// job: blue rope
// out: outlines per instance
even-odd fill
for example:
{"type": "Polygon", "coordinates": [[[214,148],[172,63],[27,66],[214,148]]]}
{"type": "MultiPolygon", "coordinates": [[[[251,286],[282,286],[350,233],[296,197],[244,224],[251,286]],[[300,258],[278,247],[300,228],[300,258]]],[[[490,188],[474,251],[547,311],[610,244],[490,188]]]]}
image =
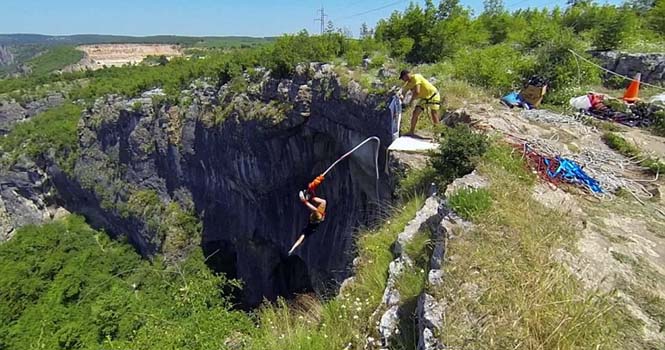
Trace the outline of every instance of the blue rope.
{"type": "Polygon", "coordinates": [[[555,178],[560,177],[567,182],[584,185],[590,190],[595,193],[603,193],[602,188],[596,180],[584,172],[584,171],[577,163],[572,160],[557,156],[556,159],[560,165],[558,167],[553,173],[550,169],[550,164],[551,160],[547,158],[542,159],[548,168],[547,171],[549,178],[555,178]]]}

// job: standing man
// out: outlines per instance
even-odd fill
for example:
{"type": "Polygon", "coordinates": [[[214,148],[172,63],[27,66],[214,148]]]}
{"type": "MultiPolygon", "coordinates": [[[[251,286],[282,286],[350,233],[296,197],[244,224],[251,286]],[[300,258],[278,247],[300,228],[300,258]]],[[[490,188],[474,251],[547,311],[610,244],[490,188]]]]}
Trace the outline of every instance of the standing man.
{"type": "Polygon", "coordinates": [[[400,80],[406,82],[402,88],[402,92],[403,96],[407,91],[412,91],[412,100],[417,98],[419,101],[413,112],[411,120],[410,129],[407,135],[414,135],[417,122],[420,115],[427,106],[430,111],[433,124],[438,126],[439,122],[438,110],[439,111],[441,99],[437,88],[421,75],[419,74],[413,74],[407,70],[402,70],[400,74],[400,80]]]}

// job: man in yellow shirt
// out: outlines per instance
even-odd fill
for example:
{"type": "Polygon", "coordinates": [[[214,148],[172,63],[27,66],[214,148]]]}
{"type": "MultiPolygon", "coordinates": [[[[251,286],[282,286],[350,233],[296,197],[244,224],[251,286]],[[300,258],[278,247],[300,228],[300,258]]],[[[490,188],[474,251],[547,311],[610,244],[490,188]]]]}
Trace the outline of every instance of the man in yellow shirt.
{"type": "Polygon", "coordinates": [[[438,113],[440,106],[441,99],[437,88],[421,75],[419,74],[413,74],[407,70],[403,70],[400,74],[400,80],[406,82],[402,88],[402,94],[412,90],[412,99],[419,99],[418,103],[413,112],[411,123],[408,135],[414,135],[417,122],[420,115],[427,106],[430,110],[432,121],[435,125],[439,125],[439,118],[438,113]]]}

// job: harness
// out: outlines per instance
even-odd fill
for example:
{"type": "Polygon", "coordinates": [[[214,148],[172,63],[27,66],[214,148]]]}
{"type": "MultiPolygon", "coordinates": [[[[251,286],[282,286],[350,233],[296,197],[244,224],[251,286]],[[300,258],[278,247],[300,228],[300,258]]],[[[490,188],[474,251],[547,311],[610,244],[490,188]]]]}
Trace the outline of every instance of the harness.
{"type": "Polygon", "coordinates": [[[434,105],[441,104],[441,101],[437,102],[432,102],[432,99],[438,95],[440,95],[439,94],[438,90],[437,92],[430,96],[430,97],[423,99],[423,103],[421,104],[430,104],[434,105]]]}

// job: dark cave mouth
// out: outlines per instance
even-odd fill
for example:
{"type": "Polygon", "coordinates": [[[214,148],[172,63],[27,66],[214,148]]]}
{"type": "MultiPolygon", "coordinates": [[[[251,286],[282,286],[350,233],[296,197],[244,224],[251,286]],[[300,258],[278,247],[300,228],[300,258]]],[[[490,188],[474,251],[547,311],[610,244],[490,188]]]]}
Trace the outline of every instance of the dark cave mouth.
{"type": "MultiPolygon", "coordinates": [[[[292,299],[301,294],[315,293],[307,265],[300,257],[295,255],[289,256],[282,255],[270,270],[268,278],[268,289],[270,294],[263,293],[262,298],[271,302],[275,301],[280,297],[288,299],[292,299]]],[[[240,279],[243,283],[245,289],[254,287],[239,274],[238,260],[237,255],[239,253],[233,244],[224,240],[213,240],[202,243],[203,254],[206,258],[206,266],[216,273],[223,273],[228,279],[240,279]]],[[[250,301],[246,299],[247,294],[253,294],[257,292],[229,287],[222,289],[223,294],[232,296],[232,301],[238,308],[247,310],[257,307],[260,303],[250,301]]]]}

